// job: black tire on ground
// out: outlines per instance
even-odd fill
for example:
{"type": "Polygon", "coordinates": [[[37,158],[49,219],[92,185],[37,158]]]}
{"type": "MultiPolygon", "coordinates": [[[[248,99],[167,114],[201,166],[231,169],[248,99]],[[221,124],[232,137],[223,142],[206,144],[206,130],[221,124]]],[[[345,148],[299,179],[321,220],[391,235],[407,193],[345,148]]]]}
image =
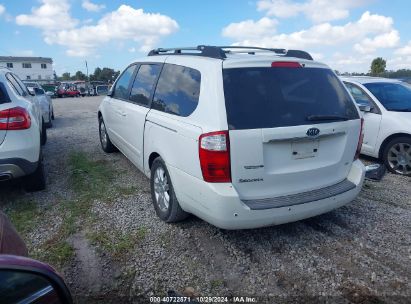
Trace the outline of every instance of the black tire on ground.
{"type": "Polygon", "coordinates": [[[411,137],[405,136],[399,137],[393,139],[385,145],[382,156],[385,165],[390,172],[406,176],[411,176],[411,137]]]}
{"type": "Polygon", "coordinates": [[[52,115],[50,111],[49,112],[49,121],[50,122],[46,123],[46,128],[51,128],[52,126],[52,115]]]}
{"type": "Polygon", "coordinates": [[[46,177],[44,169],[43,158],[41,151],[40,153],[40,157],[38,163],[38,165],[35,171],[35,172],[30,175],[26,176],[25,181],[25,190],[28,192],[40,191],[45,189],[46,187],[46,177]]]}
{"type": "Polygon", "coordinates": [[[165,164],[161,157],[157,157],[154,161],[151,168],[151,177],[150,181],[152,201],[156,212],[158,217],[165,222],[169,223],[181,221],[187,218],[190,215],[182,209],[176,197],[171,179],[165,164]],[[160,195],[156,194],[155,188],[159,189],[159,192],[164,191],[168,197],[168,208],[164,204],[164,199],[167,197],[160,195]],[[160,178],[166,179],[166,187],[160,185],[159,180],[160,178]],[[163,199],[161,202],[161,196],[163,199]]]}
{"type": "Polygon", "coordinates": [[[100,143],[102,148],[104,152],[109,153],[115,152],[119,150],[112,144],[112,143],[107,133],[104,121],[102,117],[99,117],[99,133],[100,143]]]}
{"type": "Polygon", "coordinates": [[[52,114],[51,119],[54,120],[55,120],[54,112],[54,108],[52,111],[52,114]]]}
{"type": "Polygon", "coordinates": [[[41,145],[45,145],[47,141],[47,132],[46,123],[45,125],[44,120],[42,120],[42,125],[41,140],[41,145]]]}

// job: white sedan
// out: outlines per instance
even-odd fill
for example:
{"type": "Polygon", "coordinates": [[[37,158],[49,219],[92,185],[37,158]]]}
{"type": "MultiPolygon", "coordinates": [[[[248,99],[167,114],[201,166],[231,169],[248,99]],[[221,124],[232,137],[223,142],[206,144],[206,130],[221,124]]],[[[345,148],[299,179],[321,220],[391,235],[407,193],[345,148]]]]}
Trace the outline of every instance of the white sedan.
{"type": "Polygon", "coordinates": [[[33,95],[37,99],[39,104],[42,111],[43,118],[47,127],[49,128],[52,127],[52,120],[54,120],[54,111],[53,104],[51,98],[44,90],[41,86],[41,85],[35,82],[29,82],[25,80],[23,82],[26,86],[32,96],[33,95]]]}
{"type": "Polygon", "coordinates": [[[362,154],[381,159],[391,172],[407,176],[411,176],[411,86],[398,80],[370,77],[341,77],[342,80],[353,97],[364,113],[364,139],[361,151],[362,154]]]}

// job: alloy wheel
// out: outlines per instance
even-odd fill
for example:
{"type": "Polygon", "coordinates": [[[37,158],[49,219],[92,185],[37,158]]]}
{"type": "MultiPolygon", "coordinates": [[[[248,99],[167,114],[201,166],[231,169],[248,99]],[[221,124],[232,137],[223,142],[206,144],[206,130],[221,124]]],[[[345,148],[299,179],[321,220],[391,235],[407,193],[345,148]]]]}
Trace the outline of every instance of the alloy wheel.
{"type": "Polygon", "coordinates": [[[165,171],[162,167],[158,167],[155,172],[154,177],[154,191],[156,202],[158,206],[161,211],[165,212],[168,210],[170,203],[169,185],[167,176],[165,171]]]}
{"type": "Polygon", "coordinates": [[[100,138],[102,143],[104,147],[107,147],[107,135],[105,126],[104,122],[101,122],[100,127],[100,138]]]}
{"type": "Polygon", "coordinates": [[[407,175],[411,174],[411,145],[407,143],[397,143],[392,146],[388,152],[387,160],[390,167],[398,174],[407,175]]]}

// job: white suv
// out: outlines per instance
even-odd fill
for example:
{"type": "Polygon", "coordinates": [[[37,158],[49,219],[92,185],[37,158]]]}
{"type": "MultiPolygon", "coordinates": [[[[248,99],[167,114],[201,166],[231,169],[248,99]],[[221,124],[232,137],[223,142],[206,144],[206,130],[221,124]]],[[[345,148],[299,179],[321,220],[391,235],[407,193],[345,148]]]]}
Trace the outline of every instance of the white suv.
{"type": "Polygon", "coordinates": [[[361,151],[362,154],[381,159],[391,172],[407,176],[411,176],[411,86],[398,80],[370,77],[342,77],[343,81],[355,100],[361,107],[364,112],[364,139],[361,151]]]}
{"type": "Polygon", "coordinates": [[[334,72],[324,64],[312,61],[308,53],[301,51],[256,48],[199,46],[195,48],[177,49],[159,49],[151,51],[147,57],[129,65],[119,77],[108,96],[103,100],[98,113],[101,146],[105,152],[112,152],[117,148],[136,166],[150,178],[153,203],[158,216],[167,223],[183,219],[191,213],[216,226],[227,229],[253,228],[295,221],[327,212],[352,201],[360,193],[366,169],[358,159],[362,139],[360,114],[353,100],[334,72]]]}
{"type": "Polygon", "coordinates": [[[18,77],[7,69],[0,68],[0,182],[21,177],[25,177],[25,186],[27,191],[35,191],[44,189],[46,182],[42,159],[41,147],[46,141],[46,130],[45,123],[42,117],[41,109],[27,90],[26,86],[22,83],[18,77]]]}

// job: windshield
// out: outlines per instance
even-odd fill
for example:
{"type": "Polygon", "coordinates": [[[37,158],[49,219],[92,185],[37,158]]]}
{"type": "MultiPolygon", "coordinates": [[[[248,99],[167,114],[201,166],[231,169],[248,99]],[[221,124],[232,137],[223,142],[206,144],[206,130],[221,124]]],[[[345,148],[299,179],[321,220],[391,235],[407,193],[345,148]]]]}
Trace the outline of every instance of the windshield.
{"type": "Polygon", "coordinates": [[[332,71],[328,69],[318,68],[243,68],[223,69],[225,99],[229,129],[246,129],[267,128],[302,125],[315,123],[354,119],[359,119],[357,110],[349,94],[332,71]]]}
{"type": "Polygon", "coordinates": [[[411,111],[411,88],[408,84],[396,83],[392,83],[377,82],[364,84],[364,85],[382,104],[388,111],[411,111]]]}

